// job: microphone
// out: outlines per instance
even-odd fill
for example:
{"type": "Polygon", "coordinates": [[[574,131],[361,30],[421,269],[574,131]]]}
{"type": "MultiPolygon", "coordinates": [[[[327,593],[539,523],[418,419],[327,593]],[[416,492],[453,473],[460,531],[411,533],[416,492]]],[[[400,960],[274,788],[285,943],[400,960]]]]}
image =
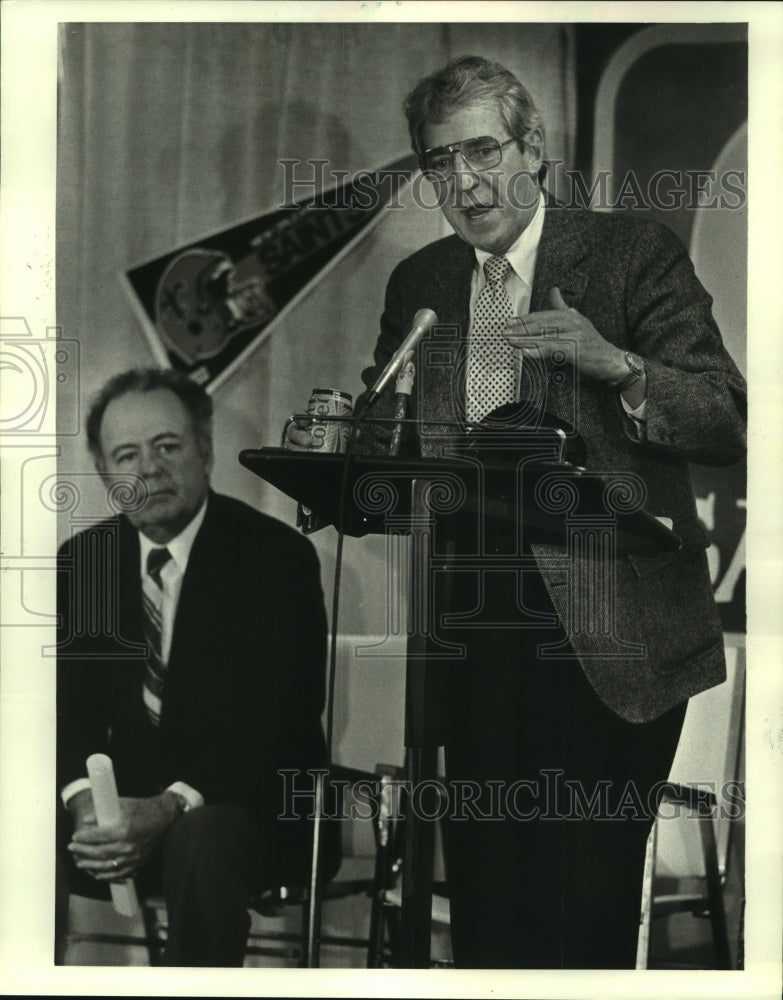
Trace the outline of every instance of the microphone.
{"type": "Polygon", "coordinates": [[[364,406],[364,412],[373,405],[386,386],[397,374],[405,362],[407,356],[416,346],[424,334],[438,321],[438,317],[432,310],[424,308],[419,310],[414,317],[411,329],[390,360],[368,394],[364,406]]]}

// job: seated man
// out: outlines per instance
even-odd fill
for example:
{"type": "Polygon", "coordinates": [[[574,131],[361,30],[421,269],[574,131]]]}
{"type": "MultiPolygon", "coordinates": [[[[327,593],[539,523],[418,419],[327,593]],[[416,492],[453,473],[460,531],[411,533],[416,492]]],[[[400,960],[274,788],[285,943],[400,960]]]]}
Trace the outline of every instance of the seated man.
{"type": "MultiPolygon", "coordinates": [[[[250,922],[248,904],[263,887],[308,883],[312,830],[303,808],[299,820],[277,819],[286,810],[280,768],[304,771],[325,764],[326,751],[320,719],[325,699],[324,668],[327,625],[316,554],[311,544],[292,529],[210,488],[212,399],[202,388],[175,371],[131,371],[113,378],[98,396],[87,418],[88,446],[107,488],[136,494],[126,513],[78,533],[60,549],[58,565],[58,786],[64,806],[58,824],[59,871],[67,871],[70,892],[107,898],[110,880],[136,878],[139,892],[164,891],[170,930],[165,959],[167,965],[241,966],[250,922]],[[98,828],[84,761],[98,751],[113,760],[123,817],[120,827],[98,828]]],[[[332,876],[340,860],[331,842],[323,873],[332,876]]],[[[306,788],[306,777],[297,776],[297,788],[306,788]]]]}

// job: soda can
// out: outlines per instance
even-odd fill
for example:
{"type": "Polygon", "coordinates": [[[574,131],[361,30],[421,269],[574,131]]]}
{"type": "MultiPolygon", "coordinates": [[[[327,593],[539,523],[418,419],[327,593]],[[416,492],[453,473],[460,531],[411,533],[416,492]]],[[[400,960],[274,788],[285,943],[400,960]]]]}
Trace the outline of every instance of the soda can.
{"type": "MultiPolygon", "coordinates": [[[[336,389],[314,388],[308,406],[308,413],[316,416],[349,417],[353,412],[352,395],[336,389]]],[[[311,433],[316,448],[323,452],[339,453],[346,451],[350,432],[350,421],[324,421],[311,424],[311,433]]]]}

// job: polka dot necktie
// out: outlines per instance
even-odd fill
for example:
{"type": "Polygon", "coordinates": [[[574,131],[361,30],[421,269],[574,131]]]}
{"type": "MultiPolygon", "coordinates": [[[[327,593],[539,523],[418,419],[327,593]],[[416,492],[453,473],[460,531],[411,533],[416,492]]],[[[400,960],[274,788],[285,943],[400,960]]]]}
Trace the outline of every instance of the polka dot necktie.
{"type": "Polygon", "coordinates": [[[153,548],[148,552],[146,572],[142,582],[143,623],[148,652],[143,685],[143,699],[151,720],[155,726],[159,725],[163,690],[167,666],[163,656],[162,645],[163,626],[162,617],[163,589],[161,572],[166,563],[172,558],[167,548],[153,548]]]}
{"type": "Polygon", "coordinates": [[[469,339],[466,396],[466,416],[469,423],[477,423],[499,406],[516,400],[518,375],[518,353],[502,335],[506,320],[513,312],[512,304],[503,282],[512,269],[506,257],[491,257],[483,264],[487,281],[476,300],[473,327],[469,339]]]}

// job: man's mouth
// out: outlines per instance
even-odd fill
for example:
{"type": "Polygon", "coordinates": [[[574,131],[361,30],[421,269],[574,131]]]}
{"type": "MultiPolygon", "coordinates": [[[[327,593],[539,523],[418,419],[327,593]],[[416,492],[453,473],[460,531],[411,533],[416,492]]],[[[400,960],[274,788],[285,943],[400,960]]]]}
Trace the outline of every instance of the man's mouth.
{"type": "Polygon", "coordinates": [[[171,497],[175,495],[175,490],[170,489],[151,491],[148,495],[148,501],[162,500],[171,497]]]}
{"type": "Polygon", "coordinates": [[[464,214],[471,220],[479,219],[485,217],[488,213],[492,211],[494,206],[482,204],[471,206],[463,210],[464,214]]]}

